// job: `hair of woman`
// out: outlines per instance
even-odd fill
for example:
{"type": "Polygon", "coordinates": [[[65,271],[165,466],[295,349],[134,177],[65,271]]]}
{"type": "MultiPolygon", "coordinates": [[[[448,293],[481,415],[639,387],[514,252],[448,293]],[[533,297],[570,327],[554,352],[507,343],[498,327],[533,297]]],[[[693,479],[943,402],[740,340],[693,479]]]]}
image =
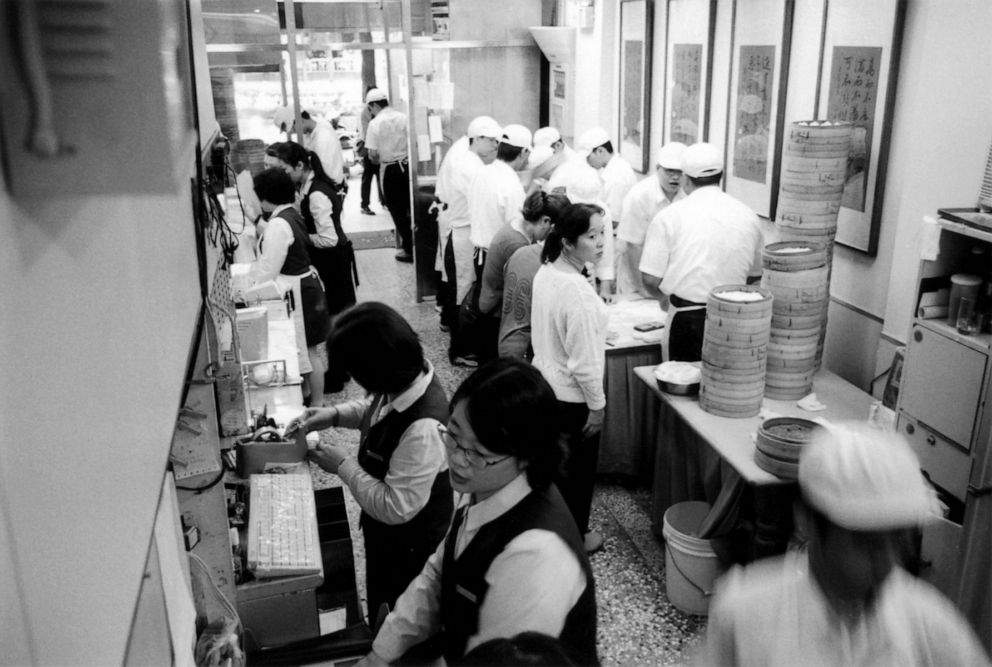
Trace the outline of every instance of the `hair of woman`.
{"type": "Polygon", "coordinates": [[[588,232],[591,226],[591,218],[596,214],[602,215],[603,211],[600,207],[588,204],[570,204],[564,209],[547,236],[542,253],[542,262],[553,262],[561,255],[565,241],[575,244],[579,237],[588,232]]]}
{"type": "Polygon", "coordinates": [[[371,392],[395,394],[407,388],[425,368],[423,350],[416,332],[400,314],[386,304],[375,302],[363,302],[346,310],[336,317],[328,343],[328,355],[365,389],[371,392]]]}
{"type": "Polygon", "coordinates": [[[526,199],[521,211],[524,218],[530,222],[538,222],[542,216],[548,216],[554,224],[558,220],[564,210],[570,203],[564,195],[553,193],[547,193],[542,190],[538,190],[531,193],[526,199]]]}
{"type": "Polygon", "coordinates": [[[499,358],[480,367],[459,386],[451,401],[452,410],[459,402],[465,401],[465,412],[470,425],[480,443],[494,454],[511,455],[527,464],[526,470],[531,487],[537,490],[545,489],[562,463],[564,451],[559,438],[556,397],[550,386],[538,370],[529,364],[517,359],[499,358]]]}
{"type": "Polygon", "coordinates": [[[253,179],[254,189],[260,201],[267,201],[274,205],[291,204],[295,202],[295,187],[291,179],[284,169],[277,167],[270,167],[257,174],[253,179]]]}

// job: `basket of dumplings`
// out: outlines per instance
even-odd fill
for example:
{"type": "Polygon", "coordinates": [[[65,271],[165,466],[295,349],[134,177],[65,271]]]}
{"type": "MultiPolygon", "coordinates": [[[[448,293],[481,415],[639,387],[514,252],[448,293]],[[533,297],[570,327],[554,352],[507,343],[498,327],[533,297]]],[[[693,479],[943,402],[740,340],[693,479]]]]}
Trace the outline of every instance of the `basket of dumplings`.
{"type": "Polygon", "coordinates": [[[699,395],[701,376],[700,362],[667,361],[660,364],[654,369],[654,375],[661,391],[672,395],[689,396],[699,395]]]}

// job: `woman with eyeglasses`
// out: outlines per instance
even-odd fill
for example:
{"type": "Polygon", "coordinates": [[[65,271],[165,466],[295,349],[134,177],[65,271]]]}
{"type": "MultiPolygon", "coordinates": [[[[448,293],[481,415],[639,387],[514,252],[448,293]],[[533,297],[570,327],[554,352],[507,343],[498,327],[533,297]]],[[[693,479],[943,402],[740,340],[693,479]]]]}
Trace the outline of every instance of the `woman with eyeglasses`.
{"type": "Polygon", "coordinates": [[[596,614],[594,580],[577,526],[552,480],[562,459],[555,416],[558,404],[551,388],[538,371],[520,360],[498,359],[479,368],[455,391],[449,423],[440,429],[447,452],[451,485],[461,496],[448,536],[427,562],[423,570],[397,601],[396,608],[385,620],[363,665],[382,665],[398,660],[443,655],[448,664],[457,664],[469,650],[486,641],[530,631],[558,637],[575,664],[596,664],[596,614]]]}
{"type": "Polygon", "coordinates": [[[604,211],[596,205],[572,204],[566,208],[547,237],[542,253],[543,264],[534,278],[531,315],[533,362],[552,387],[558,400],[561,429],[568,453],[563,475],[555,479],[585,538],[587,552],[594,552],[602,546],[603,538],[597,531],[590,531],[589,524],[599,446],[599,435],[604,420],[606,399],[604,389],[605,347],[608,319],[607,308],[588,280],[586,267],[594,264],[604,255],[604,211]]]}
{"type": "Polygon", "coordinates": [[[366,556],[367,595],[370,624],[374,623],[383,603],[391,607],[444,537],[453,511],[453,497],[442,437],[437,428],[448,419],[448,401],[430,363],[425,359],[418,337],[407,321],[393,309],[383,303],[365,302],[343,312],[334,322],[329,341],[329,354],[340,362],[351,377],[368,393],[368,397],[323,408],[310,408],[287,425],[286,435],[302,429],[304,433],[334,427],[359,429],[361,434],[359,450],[354,456],[344,446],[323,444],[310,451],[309,458],[327,472],[338,475],[354,496],[360,508],[366,556]]]}

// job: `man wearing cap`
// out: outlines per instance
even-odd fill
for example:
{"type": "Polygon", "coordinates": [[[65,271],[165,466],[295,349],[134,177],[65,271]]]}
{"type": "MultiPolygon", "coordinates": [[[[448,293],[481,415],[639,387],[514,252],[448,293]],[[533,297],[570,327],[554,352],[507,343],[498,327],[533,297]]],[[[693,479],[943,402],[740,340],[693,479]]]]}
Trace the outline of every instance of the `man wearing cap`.
{"type": "Polygon", "coordinates": [[[465,136],[455,142],[440,165],[435,190],[438,212],[440,246],[436,268],[442,271],[442,288],[439,300],[442,309],[442,324],[451,328],[453,342],[457,337],[457,309],[475,280],[470,222],[469,195],[476,176],[484,166],[494,161],[502,129],[495,120],[487,116],[480,116],[470,122],[465,136]]]}
{"type": "Polygon", "coordinates": [[[408,150],[407,119],[406,115],[392,108],[384,91],[373,87],[366,95],[366,105],[373,117],[369,124],[365,138],[365,147],[372,162],[380,166],[380,182],[387,207],[401,241],[401,249],[395,256],[398,261],[413,262],[413,243],[410,208],[410,176],[408,150]]]}
{"type": "Polygon", "coordinates": [[[648,226],[657,214],[671,203],[682,199],[686,196],[681,189],[682,155],[686,147],[681,142],[670,142],[662,147],[658,155],[656,177],[649,177],[640,181],[631,188],[624,200],[617,230],[618,248],[617,278],[618,284],[618,293],[627,294],[641,293],[649,295],[640,278],[639,266],[648,226]]]}
{"type": "Polygon", "coordinates": [[[512,124],[502,127],[495,160],[478,171],[469,192],[470,237],[474,250],[474,283],[459,311],[459,337],[452,337],[452,348],[449,352],[453,359],[474,360],[480,347],[481,333],[478,324],[480,315],[478,305],[482,274],[490,242],[499,229],[520,217],[525,198],[525,191],[518,174],[527,164],[531,148],[532,134],[525,126],[512,124]]]}
{"type": "Polygon", "coordinates": [[[721,150],[709,143],[696,143],[684,150],[682,164],[682,187],[686,194],[685,198],[664,208],[649,225],[639,267],[645,288],[662,303],[669,317],[662,344],[663,360],[696,361],[701,359],[706,302],[711,289],[721,285],[746,283],[749,276],[760,276],[762,235],[758,216],[745,205],[719,188],[723,172],[723,158],[721,150]]]}
{"type": "MultiPolygon", "coordinates": [[[[344,171],[344,162],[339,135],[330,122],[322,118],[315,118],[306,110],[301,110],[300,115],[302,126],[302,145],[308,150],[316,153],[325,172],[332,182],[333,187],[332,206],[332,218],[336,227],[340,227],[344,198],[347,191],[347,183],[344,171]]],[[[274,124],[283,132],[291,132],[295,130],[295,108],[291,106],[277,108],[273,118],[274,124]]]]}
{"type": "Polygon", "coordinates": [[[601,198],[615,215],[621,214],[624,197],[636,183],[637,178],[630,164],[615,152],[608,133],[603,128],[592,128],[581,135],[578,142],[579,149],[585,154],[587,163],[599,171],[603,184],[601,198]]]}
{"type": "Polygon", "coordinates": [[[528,167],[532,172],[532,189],[540,188],[545,189],[549,180],[558,168],[577,157],[576,152],[566,144],[558,128],[548,126],[541,128],[534,132],[533,141],[534,147],[528,167]]]}
{"type": "Polygon", "coordinates": [[[935,588],[905,571],[902,566],[914,530],[936,517],[936,496],[923,478],[917,458],[902,437],[865,424],[830,425],[821,436],[805,447],[800,459],[798,479],[800,496],[795,513],[807,548],[730,571],[719,583],[710,607],[706,643],[701,665],[784,665],[989,665],[989,660],[966,620],[935,588]]]}

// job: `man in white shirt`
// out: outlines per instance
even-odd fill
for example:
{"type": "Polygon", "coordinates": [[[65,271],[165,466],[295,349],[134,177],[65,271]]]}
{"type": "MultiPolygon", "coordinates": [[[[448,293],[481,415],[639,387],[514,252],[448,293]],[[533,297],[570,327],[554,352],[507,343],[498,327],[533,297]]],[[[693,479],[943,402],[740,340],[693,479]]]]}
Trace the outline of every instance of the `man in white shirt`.
{"type": "Polygon", "coordinates": [[[365,139],[365,146],[371,161],[379,165],[381,185],[386,204],[401,241],[402,249],[395,256],[398,261],[413,263],[413,240],[410,209],[411,205],[407,116],[391,107],[385,92],[374,87],[366,95],[367,106],[373,117],[369,124],[365,139]]]}
{"type": "Polygon", "coordinates": [[[939,665],[943,666],[990,665],[989,660],[970,627],[954,606],[929,584],[908,574],[902,567],[915,528],[937,519],[937,496],[921,474],[919,461],[902,437],[863,423],[828,426],[824,435],[803,447],[798,476],[800,498],[795,511],[807,549],[731,571],[721,579],[710,607],[705,652],[699,664],[773,667],[799,665],[939,665]]]}
{"type": "Polygon", "coordinates": [[[632,187],[625,198],[617,229],[617,278],[618,294],[649,294],[641,280],[639,269],[640,261],[649,224],[659,212],[673,202],[684,198],[685,194],[681,191],[682,155],[686,147],[681,142],[670,142],[661,148],[658,157],[656,175],[645,178],[632,187]]]}
{"type": "Polygon", "coordinates": [[[532,159],[528,165],[532,172],[531,188],[540,188],[550,192],[550,188],[547,187],[549,180],[558,168],[577,157],[576,152],[566,144],[558,128],[548,126],[538,129],[534,134],[533,138],[534,154],[540,154],[540,159],[532,159]]]}
{"type": "Polygon", "coordinates": [[[465,136],[454,143],[440,165],[435,190],[438,210],[439,246],[435,268],[441,271],[443,291],[447,296],[440,305],[449,310],[454,308],[455,313],[442,312],[442,323],[451,327],[457,318],[457,309],[475,280],[469,206],[469,195],[476,176],[481,169],[495,160],[502,129],[495,120],[487,116],[480,116],[470,122],[465,136]]]}
{"type": "MultiPolygon", "coordinates": [[[[347,190],[347,183],[344,171],[344,161],[339,135],[330,122],[323,118],[314,116],[306,110],[301,110],[300,115],[302,125],[301,144],[308,150],[316,153],[323,169],[334,185],[335,192],[332,201],[334,226],[340,227],[344,200],[347,190]]],[[[280,131],[289,133],[294,131],[296,116],[294,107],[288,106],[277,109],[272,119],[280,131]]]]}
{"type": "Polygon", "coordinates": [[[601,198],[615,215],[622,211],[623,200],[629,191],[637,182],[637,178],[630,164],[623,158],[614,152],[613,145],[607,132],[601,128],[592,128],[581,135],[577,144],[581,154],[585,155],[586,162],[599,171],[603,184],[601,198]]]}
{"type": "Polygon", "coordinates": [[[649,225],[639,268],[644,285],[668,312],[667,343],[663,342],[664,360],[696,361],[700,359],[705,319],[705,306],[711,289],[721,285],[746,283],[749,276],[760,276],[762,235],[758,217],[744,204],[721,190],[719,184],[723,174],[723,152],[711,143],[697,143],[687,148],[683,154],[682,185],[687,197],[664,208],[649,225]]]}

